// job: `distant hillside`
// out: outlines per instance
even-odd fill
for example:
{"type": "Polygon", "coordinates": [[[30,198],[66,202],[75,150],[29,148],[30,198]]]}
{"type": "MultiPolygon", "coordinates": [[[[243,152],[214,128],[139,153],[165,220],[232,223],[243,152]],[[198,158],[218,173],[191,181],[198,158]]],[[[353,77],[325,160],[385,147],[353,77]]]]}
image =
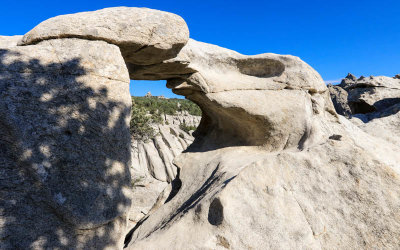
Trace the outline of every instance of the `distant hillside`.
{"type": "Polygon", "coordinates": [[[132,97],[132,103],[134,107],[146,109],[150,114],[154,114],[158,113],[161,114],[174,115],[179,112],[187,111],[190,115],[201,116],[201,111],[199,107],[195,104],[189,100],[173,98],[169,99],[165,99],[156,97],[132,97]]]}
{"type": "MultiPolygon", "coordinates": [[[[189,100],[172,98],[171,99],[161,98],[152,96],[148,97],[132,97],[132,113],[130,127],[132,137],[138,140],[146,141],[155,137],[157,133],[153,126],[156,124],[164,124],[168,125],[168,120],[166,120],[166,116],[179,116],[185,113],[192,116],[201,116],[201,111],[198,106],[189,100]]],[[[188,132],[197,128],[191,124],[183,123],[179,125],[181,130],[188,132]]]]}

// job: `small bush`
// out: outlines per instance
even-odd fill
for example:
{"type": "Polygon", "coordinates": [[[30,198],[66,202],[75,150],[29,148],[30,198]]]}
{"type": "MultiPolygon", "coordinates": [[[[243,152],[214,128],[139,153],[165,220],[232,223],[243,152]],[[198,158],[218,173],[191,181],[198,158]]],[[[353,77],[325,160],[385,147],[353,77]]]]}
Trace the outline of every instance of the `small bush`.
{"type": "Polygon", "coordinates": [[[201,116],[201,111],[199,107],[194,103],[189,100],[172,98],[170,99],[160,99],[156,97],[132,97],[132,100],[135,106],[140,107],[144,107],[149,113],[154,114],[160,114],[175,115],[176,112],[187,111],[190,115],[201,116]]]}
{"type": "Polygon", "coordinates": [[[187,125],[184,123],[182,124],[180,124],[180,129],[184,131],[189,134],[189,131],[194,130],[198,127],[194,126],[187,125]]]}
{"type": "MultiPolygon", "coordinates": [[[[150,124],[162,124],[164,115],[174,115],[178,112],[186,111],[192,115],[201,116],[201,111],[198,106],[189,100],[181,99],[160,99],[156,97],[132,97],[132,111],[130,125],[131,134],[136,140],[147,141],[154,138],[157,134],[155,130],[150,124]]],[[[187,133],[191,130],[195,130],[197,127],[181,125],[181,129],[187,133]]]]}
{"type": "Polygon", "coordinates": [[[133,106],[132,111],[130,125],[130,130],[131,134],[134,138],[138,140],[147,141],[155,137],[157,133],[151,125],[154,121],[152,115],[148,114],[146,109],[139,107],[133,106]]]}

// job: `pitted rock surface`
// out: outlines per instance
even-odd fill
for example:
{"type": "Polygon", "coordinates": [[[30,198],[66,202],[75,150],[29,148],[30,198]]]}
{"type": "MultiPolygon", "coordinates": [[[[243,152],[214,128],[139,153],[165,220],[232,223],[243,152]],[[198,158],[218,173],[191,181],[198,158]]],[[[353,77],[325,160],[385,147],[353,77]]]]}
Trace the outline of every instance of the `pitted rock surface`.
{"type": "Polygon", "coordinates": [[[129,165],[130,157],[129,123],[131,99],[129,93],[129,79],[125,64],[118,47],[102,41],[86,41],[79,39],[56,39],[29,46],[0,49],[0,123],[1,129],[0,140],[2,152],[0,164],[2,173],[1,190],[1,236],[0,249],[95,248],[122,246],[126,224],[127,214],[131,205],[129,165]]]}

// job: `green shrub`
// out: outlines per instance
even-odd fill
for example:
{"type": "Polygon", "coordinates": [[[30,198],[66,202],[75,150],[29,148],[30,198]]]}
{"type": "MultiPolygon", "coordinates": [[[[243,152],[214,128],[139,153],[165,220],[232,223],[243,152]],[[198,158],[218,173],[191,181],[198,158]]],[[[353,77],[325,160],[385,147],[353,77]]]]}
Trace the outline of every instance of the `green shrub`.
{"type": "MultiPolygon", "coordinates": [[[[147,141],[150,139],[154,138],[157,134],[151,124],[161,124],[163,121],[163,115],[174,115],[178,112],[186,111],[192,115],[201,116],[201,111],[199,107],[195,104],[189,100],[181,99],[160,99],[156,97],[132,97],[132,111],[130,125],[130,130],[132,135],[136,140],[147,141]]],[[[188,133],[191,130],[195,130],[197,127],[191,126],[181,125],[181,129],[188,133]]]]}
{"type": "Polygon", "coordinates": [[[156,97],[132,97],[133,105],[140,107],[144,107],[149,113],[154,114],[158,113],[159,114],[175,115],[179,111],[186,111],[192,115],[201,116],[201,111],[199,107],[194,103],[189,100],[172,98],[170,99],[160,99],[156,97]]]}
{"type": "Polygon", "coordinates": [[[187,133],[189,133],[189,131],[194,130],[198,127],[194,126],[187,125],[184,123],[182,124],[180,124],[180,129],[186,132],[187,133]]]}
{"type": "Polygon", "coordinates": [[[147,141],[150,139],[154,138],[156,135],[155,129],[151,127],[151,124],[154,123],[153,116],[149,114],[145,108],[133,106],[132,109],[130,125],[130,130],[131,134],[135,139],[143,141],[147,141]]]}

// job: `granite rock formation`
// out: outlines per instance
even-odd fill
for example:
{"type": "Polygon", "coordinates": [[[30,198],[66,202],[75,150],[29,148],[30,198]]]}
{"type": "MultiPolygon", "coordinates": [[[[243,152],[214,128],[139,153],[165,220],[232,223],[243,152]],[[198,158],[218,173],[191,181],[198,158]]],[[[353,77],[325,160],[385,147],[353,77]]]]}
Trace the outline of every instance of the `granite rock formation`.
{"type": "Polygon", "coordinates": [[[129,164],[130,156],[129,121],[131,100],[129,94],[129,79],[125,64],[118,47],[102,41],[86,41],[78,39],[59,39],[41,42],[35,45],[0,49],[0,131],[1,204],[1,249],[102,248],[111,248],[122,243],[121,235],[125,232],[127,212],[131,206],[129,164]]]}
{"type": "Polygon", "coordinates": [[[180,94],[197,103],[203,111],[203,117],[195,134],[195,140],[188,150],[174,159],[179,170],[177,191],[170,187],[172,197],[162,193],[151,210],[127,236],[127,249],[183,249],[189,247],[193,249],[287,249],[308,248],[312,249],[335,248],[395,248],[399,243],[400,212],[397,208],[400,204],[398,197],[400,190],[400,148],[367,134],[343,117],[337,115],[330,99],[328,89],[317,72],[296,57],[271,54],[247,56],[216,46],[190,40],[177,57],[160,64],[129,68],[130,74],[141,79],[158,79],[171,77],[167,83],[174,93],[180,94]]]}
{"type": "MultiPolygon", "coordinates": [[[[0,194],[0,248],[33,248],[116,249],[124,247],[131,249],[344,249],[376,248],[396,249],[400,244],[400,146],[365,132],[346,118],[336,113],[328,89],[317,72],[297,57],[272,54],[246,56],[230,50],[189,39],[186,24],[177,16],[154,10],[131,8],[118,8],[57,17],[44,22],[24,36],[17,46],[8,45],[0,50],[0,167],[1,171],[0,194]],[[131,145],[128,126],[130,115],[129,79],[166,79],[168,88],[200,105],[203,115],[192,144],[182,154],[176,155],[165,179],[169,184],[158,185],[147,201],[145,215],[128,229],[129,212],[137,205],[132,194],[131,163],[131,145]]],[[[378,80],[374,82],[378,95],[354,93],[355,98],[377,109],[386,107],[384,103],[377,103],[385,94],[378,80]]]]}
{"type": "Polygon", "coordinates": [[[43,22],[22,37],[2,37],[0,45],[0,148],[1,190],[0,249],[50,249],[57,248],[90,249],[111,249],[122,248],[127,228],[128,215],[131,206],[132,190],[130,171],[131,162],[129,125],[131,106],[131,98],[129,92],[129,75],[125,63],[136,57],[135,63],[141,62],[141,57],[149,59],[147,63],[158,62],[174,56],[189,38],[186,23],[174,14],[153,10],[134,8],[112,8],[93,12],[61,16],[43,22]]]}
{"type": "Polygon", "coordinates": [[[127,63],[146,64],[151,64],[175,57],[180,50],[186,43],[189,37],[189,30],[184,20],[180,17],[174,14],[145,8],[119,7],[89,12],[85,12],[69,15],[64,15],[51,18],[41,23],[25,35],[21,40],[20,45],[27,45],[34,44],[41,41],[60,38],[79,38],[89,40],[98,40],[105,41],[111,44],[117,45],[120,49],[124,59],[127,63]]]}
{"type": "Polygon", "coordinates": [[[347,117],[355,124],[369,134],[382,138],[389,142],[400,146],[400,80],[397,76],[393,77],[379,76],[361,77],[357,79],[354,75],[348,73],[348,76],[342,80],[341,84],[334,86],[328,85],[335,108],[338,113],[347,117]]]}

